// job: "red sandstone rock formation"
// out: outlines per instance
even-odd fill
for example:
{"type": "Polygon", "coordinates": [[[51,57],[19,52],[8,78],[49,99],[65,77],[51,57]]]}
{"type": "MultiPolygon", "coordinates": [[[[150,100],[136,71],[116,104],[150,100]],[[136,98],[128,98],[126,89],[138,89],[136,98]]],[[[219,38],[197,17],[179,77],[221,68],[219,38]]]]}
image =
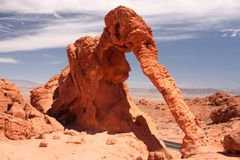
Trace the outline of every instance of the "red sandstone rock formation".
{"type": "Polygon", "coordinates": [[[195,117],[190,111],[188,107],[184,101],[181,93],[175,82],[168,72],[166,68],[162,65],[158,63],[158,53],[151,29],[143,20],[140,16],[139,16],[133,11],[127,8],[123,7],[118,7],[108,13],[105,17],[105,22],[106,26],[102,35],[98,46],[99,52],[104,54],[104,51],[108,50],[109,48],[113,47],[122,52],[133,51],[141,65],[142,69],[144,73],[152,82],[155,86],[162,94],[168,105],[180,128],[184,131],[185,135],[182,146],[181,150],[183,157],[187,157],[190,155],[195,154],[199,151],[201,151],[201,147],[205,145],[205,138],[204,134],[200,128],[195,121],[195,117]]]}
{"type": "Polygon", "coordinates": [[[218,92],[208,97],[209,102],[211,102],[211,104],[217,106],[221,106],[221,108],[214,110],[210,115],[210,117],[213,123],[217,124],[218,123],[223,123],[229,121],[231,118],[240,117],[240,104],[239,100],[235,97],[223,92],[218,92]]]}
{"type": "MultiPolygon", "coordinates": [[[[55,117],[62,123],[69,126],[77,126],[81,129],[93,129],[123,132],[134,132],[138,138],[145,142],[150,152],[149,159],[159,159],[163,158],[167,159],[172,158],[165,149],[164,145],[159,139],[154,126],[143,113],[139,111],[128,94],[127,87],[124,82],[128,77],[130,67],[125,58],[124,52],[133,51],[141,65],[144,74],[149,78],[164,97],[172,113],[180,127],[184,131],[185,135],[181,150],[183,157],[187,157],[200,151],[202,146],[204,146],[204,134],[195,121],[195,116],[190,112],[188,107],[184,101],[182,95],[175,82],[164,66],[158,63],[158,51],[156,47],[151,29],[144,21],[141,17],[137,15],[134,11],[128,8],[120,6],[108,13],[105,17],[105,22],[106,26],[100,38],[98,37],[83,37],[67,47],[69,66],[64,69],[61,74],[58,81],[58,86],[54,92],[52,108],[47,112],[51,115],[55,117]]],[[[32,102],[36,101],[33,98],[32,102]]]]}
{"type": "Polygon", "coordinates": [[[217,92],[213,94],[207,97],[207,98],[210,103],[210,105],[217,106],[235,106],[240,105],[240,103],[236,97],[235,99],[235,97],[228,94],[224,92],[217,92]]]}
{"type": "Polygon", "coordinates": [[[57,74],[57,75],[51,78],[45,85],[38,87],[35,89],[31,91],[30,103],[38,110],[43,113],[45,113],[50,109],[53,102],[53,98],[54,92],[56,88],[58,85],[59,74],[57,74]]]}
{"type": "Polygon", "coordinates": [[[233,152],[240,152],[240,133],[238,129],[238,132],[229,134],[225,136],[223,142],[223,146],[226,151],[233,152]]]}
{"type": "Polygon", "coordinates": [[[3,135],[10,139],[15,139],[13,140],[29,138],[35,135],[55,131],[62,130],[63,128],[55,119],[46,115],[44,115],[39,112],[29,104],[25,103],[22,96],[19,91],[15,84],[9,82],[9,81],[2,79],[0,79],[0,136],[3,135]]]}
{"type": "Polygon", "coordinates": [[[230,107],[225,107],[215,110],[211,112],[210,117],[213,123],[216,124],[220,123],[224,123],[228,121],[233,118],[238,117],[240,118],[240,106],[228,106],[230,107]]]}
{"type": "Polygon", "coordinates": [[[209,96],[202,98],[195,98],[193,101],[194,104],[197,105],[203,105],[220,106],[235,106],[240,105],[240,103],[238,99],[236,97],[232,96],[231,95],[221,91],[217,92],[209,96]]]}
{"type": "Polygon", "coordinates": [[[80,130],[87,129],[104,130],[118,132],[134,132],[136,136],[146,144],[149,151],[165,159],[169,159],[171,158],[170,154],[166,151],[164,143],[159,141],[159,137],[155,127],[147,116],[142,113],[135,105],[128,93],[127,86],[123,83],[128,77],[128,73],[130,69],[129,65],[126,60],[124,53],[118,51],[113,48],[104,54],[100,60],[96,49],[98,42],[98,38],[84,37],[78,40],[72,45],[68,46],[69,67],[66,67],[61,73],[59,79],[59,85],[55,91],[52,107],[48,112],[51,116],[56,117],[61,123],[68,127],[73,127],[80,130]]]}
{"type": "Polygon", "coordinates": [[[229,121],[231,118],[240,117],[240,101],[235,97],[228,94],[224,92],[217,92],[213,94],[204,98],[195,98],[193,101],[194,104],[199,105],[206,105],[217,106],[217,109],[212,111],[210,114],[210,117],[213,123],[217,124],[219,123],[223,123],[229,121]]]}

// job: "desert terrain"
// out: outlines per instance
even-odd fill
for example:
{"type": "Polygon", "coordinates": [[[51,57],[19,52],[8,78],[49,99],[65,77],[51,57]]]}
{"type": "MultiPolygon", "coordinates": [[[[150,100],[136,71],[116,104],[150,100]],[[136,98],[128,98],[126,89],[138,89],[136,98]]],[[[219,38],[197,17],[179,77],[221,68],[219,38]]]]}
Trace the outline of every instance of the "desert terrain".
{"type": "MultiPolygon", "coordinates": [[[[80,131],[69,129],[65,129],[64,131],[60,131],[38,135],[29,139],[21,140],[11,140],[7,138],[1,137],[0,150],[0,154],[1,160],[40,160],[45,159],[56,160],[60,159],[63,160],[78,159],[93,160],[97,159],[110,160],[134,159],[139,160],[147,159],[148,153],[146,149],[146,145],[142,142],[138,140],[134,133],[117,133],[104,131],[100,132],[90,131],[80,131]],[[43,147],[39,147],[41,143],[47,144],[43,147]]],[[[240,100],[240,96],[231,96],[223,92],[218,92],[230,97],[221,97],[221,95],[213,94],[205,97],[187,98],[185,99],[191,110],[196,116],[200,125],[208,139],[208,143],[209,147],[207,151],[198,155],[193,156],[186,159],[191,159],[195,160],[202,159],[215,159],[217,160],[240,159],[240,154],[236,152],[232,153],[225,150],[222,144],[225,135],[234,132],[239,131],[240,125],[240,117],[234,117],[223,123],[214,124],[210,117],[212,111],[224,108],[231,99],[233,97],[240,100]],[[218,101],[222,99],[221,105],[216,105],[208,101],[209,97],[215,97],[215,101],[218,101]]],[[[157,130],[173,157],[173,159],[181,159],[181,155],[179,151],[184,134],[178,126],[173,117],[168,107],[163,99],[156,100],[154,93],[151,99],[151,92],[146,93],[146,89],[140,89],[145,92],[139,94],[144,95],[145,93],[147,98],[137,97],[135,93],[136,91],[133,93],[134,101],[139,109],[149,115],[156,125],[157,130]]],[[[26,92],[28,91],[22,83],[18,83],[19,86],[26,92]]],[[[25,94],[24,99],[30,99],[29,94],[25,94]]],[[[35,87],[29,84],[29,91],[35,87]]]]}
{"type": "Polygon", "coordinates": [[[142,18],[131,9],[123,6],[119,6],[106,14],[104,20],[105,26],[101,35],[96,37],[86,36],[81,37],[66,47],[69,64],[57,74],[52,76],[46,83],[36,86],[28,81],[27,84],[20,81],[14,81],[25,85],[18,85],[4,78],[0,78],[0,160],[38,160],[42,159],[57,160],[72,160],[76,159],[93,160],[151,160],[190,159],[194,160],[203,159],[239,159],[240,143],[240,95],[216,90],[199,91],[195,89],[188,90],[179,88],[174,79],[169,73],[167,68],[158,62],[158,51],[152,30],[142,18]],[[124,54],[131,51],[137,58],[143,73],[153,84],[157,90],[129,89],[125,81],[129,78],[130,66],[124,54]]]}

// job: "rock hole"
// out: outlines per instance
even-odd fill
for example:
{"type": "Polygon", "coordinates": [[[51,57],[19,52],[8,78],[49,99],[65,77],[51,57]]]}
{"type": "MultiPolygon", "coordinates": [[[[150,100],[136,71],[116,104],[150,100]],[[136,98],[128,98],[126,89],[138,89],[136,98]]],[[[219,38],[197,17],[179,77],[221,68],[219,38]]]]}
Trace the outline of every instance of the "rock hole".
{"type": "Polygon", "coordinates": [[[148,42],[150,41],[145,41],[144,45],[147,47],[145,48],[149,48],[150,43],[148,42]]]}
{"type": "Polygon", "coordinates": [[[69,75],[71,81],[73,84],[73,79],[71,75],[69,75]]]}
{"type": "Polygon", "coordinates": [[[119,41],[120,39],[120,24],[118,22],[115,26],[115,36],[116,36],[119,41]]]}
{"type": "Polygon", "coordinates": [[[13,105],[12,104],[8,104],[7,111],[11,111],[9,110],[11,109],[13,105]]]}
{"type": "Polygon", "coordinates": [[[4,96],[7,96],[7,93],[4,93],[4,96]]]}
{"type": "Polygon", "coordinates": [[[83,113],[86,113],[86,108],[84,106],[83,113]]]}
{"type": "Polygon", "coordinates": [[[78,47],[75,51],[76,59],[78,59],[78,54],[79,50],[78,47]]]}

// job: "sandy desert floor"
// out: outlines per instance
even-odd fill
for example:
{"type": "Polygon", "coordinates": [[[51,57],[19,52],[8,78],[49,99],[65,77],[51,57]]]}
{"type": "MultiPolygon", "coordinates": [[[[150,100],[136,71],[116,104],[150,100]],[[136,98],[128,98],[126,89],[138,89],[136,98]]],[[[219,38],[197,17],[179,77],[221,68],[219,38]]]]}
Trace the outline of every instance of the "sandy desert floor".
{"type": "MultiPolygon", "coordinates": [[[[238,118],[233,119],[227,123],[211,124],[212,123],[209,117],[209,115],[213,110],[217,109],[216,106],[205,106],[197,105],[193,104],[191,100],[187,100],[190,109],[196,116],[202,129],[204,130],[205,134],[208,139],[208,143],[209,147],[206,152],[210,152],[192,157],[188,159],[217,159],[221,160],[222,159],[240,159],[240,154],[229,154],[225,153],[223,148],[221,142],[226,134],[230,133],[233,131],[239,130],[240,126],[240,119],[238,118]]],[[[140,109],[152,117],[162,138],[167,146],[171,151],[174,156],[174,160],[180,158],[179,148],[182,140],[184,136],[184,134],[178,126],[166,104],[161,101],[151,100],[151,103],[146,106],[145,105],[137,104],[140,109]]],[[[138,103],[138,99],[134,102],[138,103]]]]}
{"type": "MultiPolygon", "coordinates": [[[[146,145],[137,139],[133,133],[125,133],[117,134],[105,132],[96,133],[90,132],[80,132],[69,130],[64,131],[66,132],[57,132],[45,135],[39,139],[35,138],[17,141],[2,139],[0,145],[0,160],[41,160],[45,159],[52,160],[75,160],[79,159],[88,160],[114,160],[127,159],[131,160],[134,159],[143,160],[147,159],[148,154],[146,150],[146,145]],[[47,147],[39,147],[40,142],[47,143],[47,147]]],[[[194,156],[188,159],[222,160],[229,159],[235,160],[240,159],[240,154],[230,154],[225,152],[221,144],[221,140],[223,140],[224,135],[240,128],[240,119],[236,118],[227,123],[216,124],[212,124],[208,116],[210,112],[216,108],[212,106],[200,106],[189,103],[190,109],[196,116],[208,139],[209,146],[206,150],[206,153],[194,156]]],[[[162,101],[152,101],[147,105],[138,104],[138,100],[135,99],[136,103],[140,109],[152,117],[161,136],[173,157],[173,159],[182,159],[179,150],[182,139],[184,135],[183,133],[177,125],[170,112],[166,104],[162,103],[162,101]]]]}

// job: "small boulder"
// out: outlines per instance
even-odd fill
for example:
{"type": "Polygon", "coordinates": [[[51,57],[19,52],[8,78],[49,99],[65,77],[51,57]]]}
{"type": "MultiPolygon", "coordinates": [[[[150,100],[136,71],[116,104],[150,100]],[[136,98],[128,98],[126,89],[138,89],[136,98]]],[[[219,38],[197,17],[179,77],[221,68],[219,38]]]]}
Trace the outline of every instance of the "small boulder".
{"type": "Polygon", "coordinates": [[[240,132],[238,132],[238,133],[225,135],[223,142],[223,146],[226,151],[231,152],[240,152],[240,132]]]}
{"type": "Polygon", "coordinates": [[[107,139],[106,144],[109,145],[113,145],[117,143],[117,140],[115,138],[111,137],[107,139]]]}
{"type": "Polygon", "coordinates": [[[53,135],[52,139],[56,139],[54,140],[60,139],[60,136],[58,135],[53,135]]]}
{"type": "Polygon", "coordinates": [[[74,130],[70,129],[69,131],[69,129],[65,129],[64,132],[64,134],[73,136],[77,136],[78,134],[78,132],[74,130]]]}
{"type": "Polygon", "coordinates": [[[36,136],[35,139],[45,139],[45,137],[46,139],[45,134],[40,134],[36,136]]]}
{"type": "Polygon", "coordinates": [[[40,142],[39,147],[47,147],[48,145],[49,144],[45,141],[41,141],[43,142],[40,142]]]}

